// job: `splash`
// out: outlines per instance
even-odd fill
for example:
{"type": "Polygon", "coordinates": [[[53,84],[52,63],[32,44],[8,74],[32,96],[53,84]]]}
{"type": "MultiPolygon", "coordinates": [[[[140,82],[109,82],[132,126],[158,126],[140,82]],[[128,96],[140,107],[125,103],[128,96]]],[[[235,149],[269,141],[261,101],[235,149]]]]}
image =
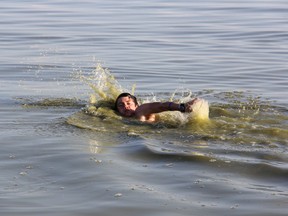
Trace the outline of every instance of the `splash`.
{"type": "MultiPolygon", "coordinates": [[[[159,121],[159,125],[165,126],[171,128],[179,128],[179,127],[183,128],[188,127],[192,125],[198,125],[209,124],[209,105],[207,101],[203,99],[197,99],[197,100],[192,106],[193,112],[189,113],[185,113],[170,111],[161,113],[157,115],[157,120],[159,121]]],[[[187,97],[182,97],[178,103],[191,100],[192,98],[185,96],[187,97]]]]}
{"type": "Polygon", "coordinates": [[[195,103],[192,106],[192,111],[188,118],[191,122],[191,120],[201,121],[205,121],[209,120],[209,106],[208,101],[207,101],[203,99],[197,99],[195,103]]]}
{"type": "MultiPolygon", "coordinates": [[[[123,119],[113,111],[114,102],[117,97],[120,93],[128,91],[123,89],[116,79],[110,72],[107,68],[103,68],[100,63],[88,76],[81,73],[77,73],[77,78],[89,86],[94,92],[90,95],[89,102],[85,110],[86,114],[87,114],[104,118],[123,119]]],[[[192,121],[204,121],[209,119],[209,106],[207,101],[200,99],[193,106],[193,112],[190,114],[183,114],[179,112],[168,112],[162,113],[157,115],[157,120],[162,122],[165,125],[169,127],[177,127],[180,125],[184,125],[192,121]]],[[[180,94],[176,89],[172,94],[169,100],[179,102],[187,102],[192,99],[192,92],[189,91],[184,94],[180,94]],[[181,97],[177,101],[176,95],[181,97]]],[[[145,100],[140,97],[138,99],[140,103],[147,103],[158,100],[155,97],[145,100]]],[[[136,84],[133,84],[131,90],[131,94],[135,94],[136,84]]],[[[158,101],[161,101],[161,97],[160,99],[158,101]]]]}
{"type": "MultiPolygon", "coordinates": [[[[80,75],[79,78],[90,86],[93,91],[88,105],[81,113],[69,118],[69,123],[85,128],[104,131],[125,132],[128,134],[154,134],[155,130],[159,133],[167,136],[167,139],[184,139],[187,143],[191,142],[195,143],[195,140],[204,140],[215,143],[227,143],[232,145],[237,144],[252,146],[262,145],[264,144],[270,147],[275,147],[287,144],[288,134],[287,123],[287,115],[278,107],[274,107],[270,104],[265,102],[259,97],[255,97],[243,92],[226,92],[216,93],[210,92],[210,98],[215,97],[217,101],[224,101],[210,104],[205,99],[199,99],[192,107],[193,113],[169,112],[164,112],[157,115],[157,122],[149,126],[131,119],[123,118],[116,113],[113,109],[115,99],[119,94],[123,92],[123,88],[111,74],[109,70],[99,65],[95,68],[89,76],[80,75]],[[171,131],[171,129],[175,130],[172,137],[168,138],[171,131]],[[98,118],[91,118],[93,116],[98,118]]],[[[192,100],[196,96],[190,91],[181,92],[180,90],[176,90],[170,95],[164,93],[163,97],[170,99],[165,100],[159,95],[148,98],[138,97],[140,102],[166,101],[168,100],[180,103],[192,100]]],[[[132,86],[130,93],[135,93],[135,85],[132,86]]],[[[198,96],[205,93],[197,92],[198,96]]]]}
{"type": "Polygon", "coordinates": [[[150,97],[138,95],[139,103],[170,100],[179,103],[184,103],[198,96],[205,95],[209,98],[210,103],[203,99],[198,100],[193,106],[193,113],[169,112],[164,112],[157,115],[158,121],[153,124],[140,122],[129,118],[122,118],[113,110],[115,98],[124,91],[135,93],[136,85],[134,84],[130,91],[124,90],[109,70],[99,65],[89,74],[78,73],[76,78],[91,87],[92,92],[88,101],[80,101],[76,99],[58,98],[50,98],[38,101],[26,99],[21,99],[24,108],[42,108],[46,109],[50,107],[57,108],[72,108],[77,112],[65,119],[68,124],[81,128],[91,130],[98,136],[103,136],[104,143],[112,136],[117,137],[117,143],[132,139],[143,139],[147,140],[148,149],[157,154],[195,155],[203,155],[213,159],[218,158],[233,160],[241,159],[246,160],[251,154],[255,161],[259,154],[263,157],[280,157],[287,152],[288,140],[288,126],[287,108],[275,103],[271,103],[258,96],[254,96],[246,92],[225,92],[201,91],[194,93],[177,89],[171,94],[164,92],[150,97]]]}
{"type": "Polygon", "coordinates": [[[117,97],[124,90],[115,78],[106,67],[105,69],[101,64],[98,64],[94,70],[88,75],[84,75],[81,71],[76,74],[76,78],[88,85],[93,91],[90,95],[89,102],[84,110],[85,113],[89,115],[101,117],[103,119],[111,118],[114,119],[121,119],[113,110],[114,106],[114,102],[117,97]]]}
{"type": "Polygon", "coordinates": [[[100,100],[108,101],[115,100],[118,95],[123,91],[121,86],[107,68],[103,68],[99,63],[96,68],[92,71],[90,75],[86,76],[81,73],[81,72],[76,75],[77,78],[87,84],[94,92],[94,93],[90,95],[90,103],[93,104],[97,103],[97,101],[102,101],[100,100]]]}

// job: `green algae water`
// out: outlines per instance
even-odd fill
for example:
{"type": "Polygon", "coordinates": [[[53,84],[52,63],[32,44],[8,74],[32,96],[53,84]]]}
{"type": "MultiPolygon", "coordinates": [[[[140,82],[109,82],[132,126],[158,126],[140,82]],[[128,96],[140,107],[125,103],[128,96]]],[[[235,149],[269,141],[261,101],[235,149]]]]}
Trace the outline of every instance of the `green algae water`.
{"type": "MultiPolygon", "coordinates": [[[[110,136],[113,134],[122,134],[124,140],[126,136],[136,137],[147,140],[152,140],[153,145],[147,144],[149,149],[153,147],[153,153],[161,154],[200,155],[207,157],[214,160],[216,158],[222,160],[239,160],[239,156],[234,158],[228,152],[242,154],[246,152],[250,154],[283,154],[288,144],[287,109],[271,105],[268,101],[261,101],[261,98],[248,95],[242,92],[225,92],[215,95],[212,92],[208,94],[218,98],[221,98],[222,102],[213,103],[209,106],[207,101],[200,99],[193,107],[193,111],[191,114],[176,112],[165,112],[158,115],[156,123],[143,123],[133,119],[119,116],[114,110],[114,102],[116,98],[123,90],[121,86],[108,70],[98,65],[96,69],[91,72],[92,76],[86,77],[79,75],[79,78],[89,85],[93,91],[90,96],[90,99],[82,110],[68,117],[67,123],[83,129],[87,129],[110,136]],[[224,150],[227,155],[222,155],[224,150]]],[[[183,102],[189,100],[194,95],[190,92],[183,93],[175,92],[169,98],[170,101],[174,99],[178,102],[183,102]],[[176,94],[178,98],[174,98],[176,94]]],[[[140,101],[150,102],[148,98],[144,99],[140,97],[140,101]]],[[[158,101],[166,101],[160,95],[158,101]]],[[[251,160],[255,162],[259,159],[251,157],[251,160]]],[[[244,160],[248,160],[245,156],[244,160]]],[[[155,100],[155,97],[150,101],[155,100]]]]}
{"type": "MultiPolygon", "coordinates": [[[[117,114],[114,109],[114,104],[115,100],[120,93],[124,91],[135,92],[135,84],[130,89],[123,89],[120,84],[111,73],[108,68],[103,68],[99,63],[97,67],[86,76],[78,72],[74,74],[75,78],[82,82],[90,87],[92,91],[86,101],[80,101],[76,99],[60,98],[48,98],[40,101],[32,102],[27,101],[22,105],[26,108],[41,107],[78,107],[80,111],[77,111],[67,118],[66,122],[71,125],[84,129],[88,129],[107,137],[121,135],[125,141],[126,136],[137,139],[152,140],[146,148],[153,149],[153,153],[162,154],[197,155],[201,155],[214,160],[216,158],[220,160],[239,160],[239,157],[232,158],[227,152],[230,152],[241,154],[247,152],[251,155],[260,153],[264,155],[269,154],[284,154],[288,144],[287,109],[283,107],[272,105],[271,101],[263,100],[259,97],[243,92],[224,92],[215,94],[213,92],[198,92],[194,95],[191,91],[179,92],[166,93],[155,97],[139,96],[140,103],[170,100],[168,101],[183,102],[188,101],[197,95],[208,94],[210,98],[215,98],[220,101],[209,104],[207,100],[201,99],[194,105],[192,113],[166,112],[158,114],[156,123],[147,123],[139,122],[134,119],[122,117],[117,114]],[[158,143],[151,145],[151,143],[158,143]]],[[[252,162],[258,159],[251,157],[252,162]]],[[[244,160],[248,160],[245,156],[244,160]]]]}

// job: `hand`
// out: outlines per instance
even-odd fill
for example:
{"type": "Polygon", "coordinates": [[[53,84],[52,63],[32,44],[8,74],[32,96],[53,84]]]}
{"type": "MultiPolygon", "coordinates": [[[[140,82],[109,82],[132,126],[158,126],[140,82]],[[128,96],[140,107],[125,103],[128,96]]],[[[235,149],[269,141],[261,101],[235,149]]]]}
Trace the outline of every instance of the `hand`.
{"type": "Polygon", "coordinates": [[[197,102],[198,101],[200,100],[197,98],[194,99],[190,101],[185,104],[185,112],[193,112],[193,107],[192,109],[193,104],[197,102]]]}

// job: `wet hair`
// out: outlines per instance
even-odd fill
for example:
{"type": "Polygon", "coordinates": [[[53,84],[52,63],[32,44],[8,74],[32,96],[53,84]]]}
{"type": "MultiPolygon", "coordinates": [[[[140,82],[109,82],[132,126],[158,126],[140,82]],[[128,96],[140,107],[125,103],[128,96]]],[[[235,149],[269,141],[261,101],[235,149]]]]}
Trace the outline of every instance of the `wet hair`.
{"type": "Polygon", "coordinates": [[[118,110],[117,103],[118,99],[122,98],[123,97],[128,97],[132,98],[132,99],[137,107],[138,104],[137,99],[137,98],[129,93],[121,93],[117,98],[115,101],[115,103],[114,107],[117,112],[118,110]]]}

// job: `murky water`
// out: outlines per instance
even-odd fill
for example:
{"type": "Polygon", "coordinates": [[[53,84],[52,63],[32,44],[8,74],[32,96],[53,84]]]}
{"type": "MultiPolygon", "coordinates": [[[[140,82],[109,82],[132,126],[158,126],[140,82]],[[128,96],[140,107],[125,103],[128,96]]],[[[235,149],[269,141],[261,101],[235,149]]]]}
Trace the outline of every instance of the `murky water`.
{"type": "Polygon", "coordinates": [[[207,0],[199,2],[189,1],[113,1],[36,1],[4,1],[1,5],[0,63],[1,141],[0,213],[4,215],[82,215],[224,215],[286,215],[288,203],[288,159],[287,155],[288,133],[287,87],[288,27],[287,17],[288,5],[286,1],[216,1],[207,0]],[[153,125],[119,117],[111,108],[114,99],[122,90],[134,93],[142,103],[153,101],[184,101],[197,96],[209,102],[209,119],[176,112],[167,112],[158,116],[159,121],[153,125]]]}

